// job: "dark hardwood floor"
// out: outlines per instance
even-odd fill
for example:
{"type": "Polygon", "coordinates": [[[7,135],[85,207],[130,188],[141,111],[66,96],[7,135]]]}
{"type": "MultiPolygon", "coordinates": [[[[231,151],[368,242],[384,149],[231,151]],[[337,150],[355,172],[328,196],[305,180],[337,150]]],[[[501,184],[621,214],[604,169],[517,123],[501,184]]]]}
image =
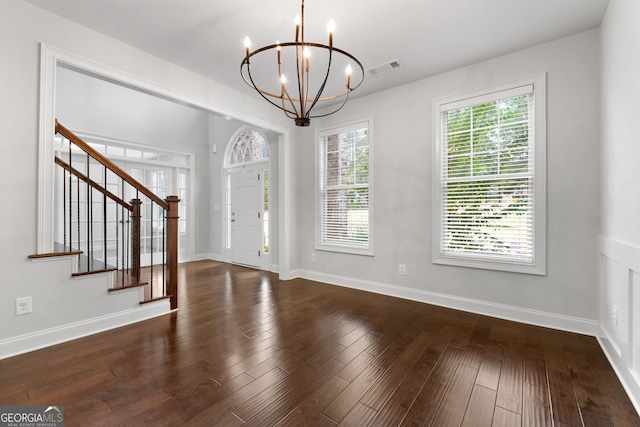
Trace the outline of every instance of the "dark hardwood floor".
{"type": "Polygon", "coordinates": [[[67,426],[234,426],[366,425],[467,426],[640,426],[638,416],[594,337],[587,337],[304,280],[278,281],[277,275],[208,260],[180,265],[180,312],[0,361],[0,405],[64,405],[67,426]]]}

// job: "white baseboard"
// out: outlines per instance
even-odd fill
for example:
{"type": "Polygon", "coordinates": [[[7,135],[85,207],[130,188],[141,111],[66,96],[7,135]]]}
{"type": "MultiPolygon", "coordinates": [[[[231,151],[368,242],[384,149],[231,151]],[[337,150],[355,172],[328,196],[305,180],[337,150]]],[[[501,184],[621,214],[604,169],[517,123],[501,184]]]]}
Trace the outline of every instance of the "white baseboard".
{"type": "Polygon", "coordinates": [[[201,254],[196,254],[193,259],[193,261],[207,260],[220,261],[224,261],[224,259],[222,254],[209,253],[199,253],[201,254]]]}
{"type": "Polygon", "coordinates": [[[640,385],[639,378],[635,377],[633,372],[625,366],[624,360],[620,357],[619,352],[614,343],[604,329],[600,326],[597,339],[605,355],[609,361],[628,396],[640,416],[640,385]]]}
{"type": "Polygon", "coordinates": [[[518,322],[588,335],[596,337],[597,329],[597,324],[596,320],[585,319],[517,307],[461,297],[387,284],[321,273],[305,270],[296,270],[291,272],[293,276],[330,284],[352,288],[405,299],[426,303],[518,322]]]}
{"type": "MultiPolygon", "coordinates": [[[[207,260],[211,260],[221,262],[229,262],[224,260],[224,256],[222,254],[208,253],[204,253],[202,254],[198,254],[194,257],[194,261],[207,260]]],[[[272,264],[271,266],[266,268],[266,270],[276,274],[279,273],[279,264],[272,264]]]]}
{"type": "Polygon", "coordinates": [[[152,318],[161,316],[170,313],[170,303],[168,299],[142,305],[138,308],[123,311],[105,316],[95,318],[80,322],[65,325],[0,341],[0,360],[79,338],[152,318]]]}

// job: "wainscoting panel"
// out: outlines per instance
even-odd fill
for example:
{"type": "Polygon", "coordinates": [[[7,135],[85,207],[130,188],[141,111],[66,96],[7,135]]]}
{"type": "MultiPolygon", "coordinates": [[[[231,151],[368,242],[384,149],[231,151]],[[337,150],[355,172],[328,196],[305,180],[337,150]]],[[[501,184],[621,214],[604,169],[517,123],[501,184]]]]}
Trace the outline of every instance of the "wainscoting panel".
{"type": "Polygon", "coordinates": [[[600,236],[599,246],[598,315],[599,325],[597,338],[624,386],[636,408],[640,413],[640,324],[640,248],[602,236],[600,236]]]}

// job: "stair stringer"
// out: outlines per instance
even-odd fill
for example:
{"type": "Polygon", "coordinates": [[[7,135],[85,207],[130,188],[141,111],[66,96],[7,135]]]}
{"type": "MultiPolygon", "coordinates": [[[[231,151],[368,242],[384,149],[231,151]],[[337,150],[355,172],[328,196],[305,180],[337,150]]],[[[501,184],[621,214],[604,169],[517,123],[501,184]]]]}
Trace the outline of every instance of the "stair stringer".
{"type": "MultiPolygon", "coordinates": [[[[123,289],[116,292],[108,292],[109,288],[113,286],[115,272],[106,272],[89,275],[72,277],[71,274],[77,270],[77,255],[63,256],[31,259],[37,280],[30,286],[45,287],[36,293],[39,297],[32,302],[33,312],[16,317],[17,336],[0,341],[0,359],[6,358],[129,324],[170,313],[170,303],[168,299],[140,305],[143,295],[142,288],[123,289]]],[[[24,294],[15,296],[16,298],[30,295],[30,290],[26,288],[24,294]]]]}

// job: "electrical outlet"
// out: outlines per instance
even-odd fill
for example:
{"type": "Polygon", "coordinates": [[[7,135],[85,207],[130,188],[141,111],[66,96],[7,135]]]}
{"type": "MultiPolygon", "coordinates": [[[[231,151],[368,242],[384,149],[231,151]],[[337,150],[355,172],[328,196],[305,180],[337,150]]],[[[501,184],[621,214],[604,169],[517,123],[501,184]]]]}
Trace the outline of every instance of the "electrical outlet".
{"type": "Polygon", "coordinates": [[[316,255],[317,254],[313,253],[311,255],[311,260],[312,262],[316,262],[317,258],[316,260],[316,255]]]}
{"type": "Polygon", "coordinates": [[[32,298],[33,297],[29,296],[28,297],[16,298],[16,315],[20,315],[27,314],[32,312],[32,298]]]}
{"type": "Polygon", "coordinates": [[[612,314],[612,320],[614,325],[617,326],[618,326],[618,307],[615,305],[613,305],[612,314]]]}
{"type": "Polygon", "coordinates": [[[402,264],[399,264],[399,274],[402,275],[406,275],[406,265],[402,264]]]}

